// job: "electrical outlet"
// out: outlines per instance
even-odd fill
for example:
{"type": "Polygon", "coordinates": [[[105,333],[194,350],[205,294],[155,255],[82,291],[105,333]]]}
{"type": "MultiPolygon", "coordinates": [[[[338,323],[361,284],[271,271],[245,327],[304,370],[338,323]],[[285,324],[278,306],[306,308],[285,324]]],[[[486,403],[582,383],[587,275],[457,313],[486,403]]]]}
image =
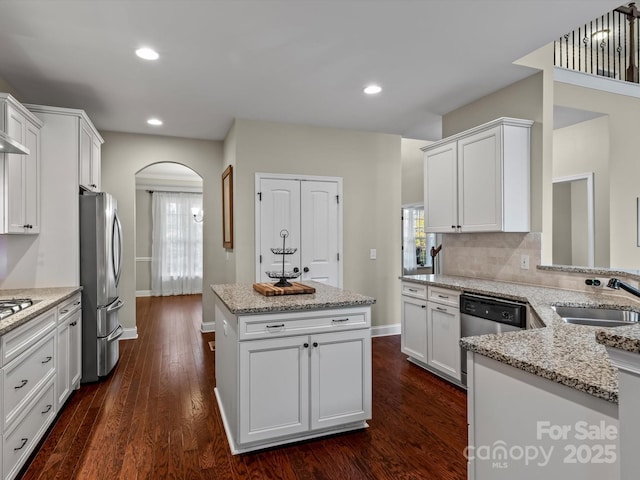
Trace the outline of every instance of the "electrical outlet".
{"type": "Polygon", "coordinates": [[[377,257],[377,253],[376,249],[370,249],[370,258],[371,260],[375,260],[377,257]]]}
{"type": "Polygon", "coordinates": [[[528,270],[529,268],[529,256],[524,254],[522,256],[521,254],[520,267],[523,270],[528,270]]]}

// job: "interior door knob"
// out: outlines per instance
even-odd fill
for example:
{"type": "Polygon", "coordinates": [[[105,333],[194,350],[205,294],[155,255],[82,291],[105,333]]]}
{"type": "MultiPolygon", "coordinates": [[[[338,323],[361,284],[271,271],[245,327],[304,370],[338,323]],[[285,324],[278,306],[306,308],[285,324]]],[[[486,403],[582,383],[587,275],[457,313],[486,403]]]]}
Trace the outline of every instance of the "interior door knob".
{"type": "Polygon", "coordinates": [[[309,268],[308,267],[304,267],[303,270],[305,273],[309,272],[309,268]]]}

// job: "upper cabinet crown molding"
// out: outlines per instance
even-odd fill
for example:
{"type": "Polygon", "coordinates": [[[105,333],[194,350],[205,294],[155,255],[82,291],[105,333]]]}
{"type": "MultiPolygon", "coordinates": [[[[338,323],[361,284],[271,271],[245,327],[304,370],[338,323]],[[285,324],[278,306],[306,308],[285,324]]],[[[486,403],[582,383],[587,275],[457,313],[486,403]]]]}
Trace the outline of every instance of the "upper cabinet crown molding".
{"type": "Polygon", "coordinates": [[[424,160],[425,231],[439,233],[484,232],[528,232],[530,228],[530,131],[533,121],[503,117],[444,139],[423,148],[424,160]]]}

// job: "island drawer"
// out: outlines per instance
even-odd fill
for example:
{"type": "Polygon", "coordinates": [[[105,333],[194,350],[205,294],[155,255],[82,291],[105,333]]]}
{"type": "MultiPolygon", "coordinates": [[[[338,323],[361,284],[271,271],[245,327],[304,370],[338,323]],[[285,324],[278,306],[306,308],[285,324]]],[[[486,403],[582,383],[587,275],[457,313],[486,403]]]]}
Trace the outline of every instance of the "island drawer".
{"type": "Polygon", "coordinates": [[[427,297],[427,285],[407,282],[402,282],[401,293],[403,295],[409,296],[417,298],[426,299],[427,297]]]}
{"type": "Polygon", "coordinates": [[[306,334],[311,334],[370,327],[370,317],[368,309],[350,308],[346,309],[306,312],[280,313],[240,316],[238,321],[239,329],[239,341],[306,334]]]}

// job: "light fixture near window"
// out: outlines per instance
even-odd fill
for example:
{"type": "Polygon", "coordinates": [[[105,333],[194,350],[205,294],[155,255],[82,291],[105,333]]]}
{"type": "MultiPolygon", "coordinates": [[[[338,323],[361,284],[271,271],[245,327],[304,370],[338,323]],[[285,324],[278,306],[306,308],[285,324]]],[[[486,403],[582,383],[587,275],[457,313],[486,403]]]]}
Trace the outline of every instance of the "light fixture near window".
{"type": "Polygon", "coordinates": [[[603,29],[593,32],[591,35],[592,40],[599,42],[605,40],[609,37],[610,33],[610,29],[603,29]]]}
{"type": "Polygon", "coordinates": [[[195,223],[202,223],[204,219],[204,213],[202,209],[198,209],[197,207],[193,207],[191,210],[192,215],[195,223]]]}

